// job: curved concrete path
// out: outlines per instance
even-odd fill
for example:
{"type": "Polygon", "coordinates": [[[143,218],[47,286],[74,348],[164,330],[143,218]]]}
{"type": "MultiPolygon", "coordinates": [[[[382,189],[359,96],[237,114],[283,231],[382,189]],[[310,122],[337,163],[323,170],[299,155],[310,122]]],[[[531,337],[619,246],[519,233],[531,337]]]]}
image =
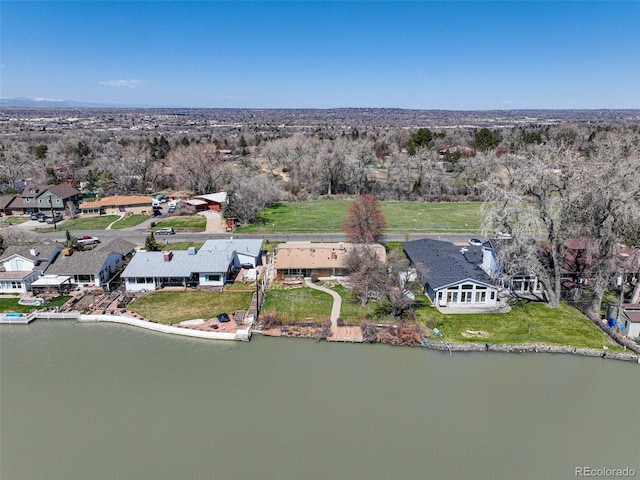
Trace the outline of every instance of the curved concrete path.
{"type": "Polygon", "coordinates": [[[305,283],[308,287],[330,294],[333,298],[333,303],[331,313],[332,330],[335,332],[337,331],[337,320],[340,316],[341,306],[341,299],[340,295],[336,292],[332,290],[315,284],[309,279],[305,277],[305,283]]]}

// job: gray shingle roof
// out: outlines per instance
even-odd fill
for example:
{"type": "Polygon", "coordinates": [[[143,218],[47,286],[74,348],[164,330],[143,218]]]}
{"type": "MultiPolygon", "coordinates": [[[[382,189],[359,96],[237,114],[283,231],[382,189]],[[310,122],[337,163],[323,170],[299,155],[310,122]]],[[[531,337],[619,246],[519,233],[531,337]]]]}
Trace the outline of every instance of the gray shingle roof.
{"type": "Polygon", "coordinates": [[[211,239],[206,241],[201,247],[201,251],[224,251],[228,250],[236,252],[240,254],[248,255],[258,257],[262,247],[263,239],[246,239],[211,239]]]}
{"type": "Polygon", "coordinates": [[[135,249],[136,245],[133,243],[120,238],[117,238],[110,241],[101,244],[96,248],[94,250],[106,251],[111,252],[118,253],[124,256],[130,253],[135,249]]]}
{"type": "Polygon", "coordinates": [[[71,255],[67,256],[59,254],[53,263],[46,270],[46,275],[84,275],[97,274],[103,267],[107,259],[111,252],[103,249],[95,249],[97,250],[74,251],[71,255]]]}
{"type": "Polygon", "coordinates": [[[126,278],[137,277],[189,277],[192,273],[226,272],[234,258],[236,252],[257,257],[261,251],[262,239],[215,239],[206,241],[201,248],[195,254],[191,254],[187,251],[174,251],[170,261],[164,261],[164,252],[137,252],[131,260],[121,276],[126,278]]]}
{"type": "Polygon", "coordinates": [[[492,284],[489,276],[477,266],[482,260],[482,247],[465,246],[466,252],[461,252],[462,247],[446,242],[428,239],[422,239],[403,243],[403,247],[412,264],[422,264],[427,268],[423,275],[423,281],[435,289],[468,279],[475,280],[487,284],[492,284]]]}
{"type": "Polygon", "coordinates": [[[55,250],[60,250],[63,245],[51,240],[42,240],[44,241],[29,245],[14,245],[7,248],[0,257],[0,263],[13,255],[17,254],[33,261],[39,261],[41,266],[47,262],[55,250]],[[33,255],[31,251],[37,251],[38,255],[33,255]]]}

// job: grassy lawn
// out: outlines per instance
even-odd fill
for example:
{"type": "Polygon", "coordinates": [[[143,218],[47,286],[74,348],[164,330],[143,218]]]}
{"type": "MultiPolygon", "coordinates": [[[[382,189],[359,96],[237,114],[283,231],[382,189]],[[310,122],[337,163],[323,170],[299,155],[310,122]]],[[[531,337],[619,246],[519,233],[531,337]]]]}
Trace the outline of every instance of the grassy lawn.
{"type": "Polygon", "coordinates": [[[291,323],[297,321],[303,321],[308,318],[313,318],[315,322],[320,323],[330,317],[333,299],[329,294],[306,287],[300,287],[289,289],[270,289],[267,293],[266,299],[263,307],[263,311],[276,311],[283,323],[291,323]]]}
{"type": "Polygon", "coordinates": [[[159,221],[154,228],[154,230],[165,227],[173,227],[176,232],[181,231],[204,231],[206,228],[206,218],[200,215],[195,215],[193,216],[178,216],[159,221]]]}
{"type": "Polygon", "coordinates": [[[135,214],[126,217],[123,219],[115,223],[112,227],[114,229],[118,229],[136,226],[150,218],[150,216],[148,215],[135,214]]]}
{"type": "Polygon", "coordinates": [[[456,342],[471,342],[478,341],[499,344],[541,343],[559,345],[566,345],[601,349],[604,344],[616,349],[609,342],[607,336],[577,310],[566,303],[557,308],[550,308],[541,303],[527,303],[523,307],[515,306],[508,314],[469,314],[443,315],[425,303],[424,307],[416,309],[416,314],[420,320],[436,326],[443,334],[446,340],[456,342]],[[489,332],[489,337],[482,339],[467,339],[460,334],[467,330],[477,331],[479,330],[489,332]]]}
{"type": "Polygon", "coordinates": [[[13,225],[18,225],[24,223],[29,220],[29,216],[6,216],[8,217],[3,217],[0,221],[0,227],[7,227],[13,225]]]}
{"type": "Polygon", "coordinates": [[[50,307],[61,306],[72,297],[63,295],[54,298],[48,303],[42,306],[33,306],[21,305],[18,303],[19,297],[11,298],[0,298],[0,312],[11,312],[28,313],[36,309],[37,310],[50,307]]]}
{"type": "MultiPolygon", "coordinates": [[[[188,250],[189,247],[195,247],[199,250],[203,244],[203,242],[195,242],[184,241],[180,242],[171,242],[166,245],[162,244],[162,250],[188,250]]],[[[156,237],[156,241],[157,239],[159,237],[156,237]]]]}
{"type": "MultiPolygon", "coordinates": [[[[100,215],[102,216],[90,217],[82,217],[74,219],[65,220],[63,223],[58,225],[56,229],[61,231],[68,230],[72,231],[75,230],[101,230],[106,228],[111,223],[120,218],[116,215],[100,215]]],[[[37,231],[42,232],[50,232],[55,230],[53,226],[49,227],[43,228],[36,228],[37,231]]]]}
{"type": "Polygon", "coordinates": [[[355,301],[348,289],[338,283],[333,285],[324,285],[327,287],[337,292],[342,298],[340,317],[344,320],[345,324],[354,325],[360,325],[360,321],[364,317],[371,319],[374,315],[374,307],[372,304],[362,307],[359,303],[355,301]]]}
{"type": "MultiPolygon", "coordinates": [[[[477,232],[480,228],[480,203],[461,202],[455,203],[381,202],[382,209],[388,224],[386,232],[391,233],[434,232],[477,232]]],[[[255,224],[238,228],[239,233],[319,232],[339,232],[352,200],[320,200],[303,202],[285,202],[266,209],[255,224]]]]}
{"type": "Polygon", "coordinates": [[[211,318],[222,312],[232,313],[238,310],[249,310],[253,292],[214,292],[194,291],[192,292],[155,292],[135,300],[129,304],[128,309],[158,323],[168,324],[198,318],[211,318]]]}

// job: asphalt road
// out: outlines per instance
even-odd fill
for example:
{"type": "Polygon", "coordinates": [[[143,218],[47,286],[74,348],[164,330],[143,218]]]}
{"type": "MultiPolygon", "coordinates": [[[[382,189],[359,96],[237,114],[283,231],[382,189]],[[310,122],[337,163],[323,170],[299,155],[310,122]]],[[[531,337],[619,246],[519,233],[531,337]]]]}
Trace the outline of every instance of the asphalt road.
{"type": "MultiPolygon", "coordinates": [[[[342,233],[303,233],[255,234],[239,234],[235,233],[217,234],[199,232],[197,233],[177,233],[173,235],[156,235],[156,240],[163,243],[165,239],[170,243],[181,241],[202,242],[212,238],[260,238],[274,242],[297,241],[330,242],[346,241],[346,236],[342,233]]],[[[103,243],[112,239],[121,238],[138,245],[143,245],[146,237],[150,231],[143,228],[137,229],[104,230],[85,230],[72,232],[77,236],[90,235],[99,237],[103,243]]],[[[453,242],[467,241],[476,234],[423,233],[412,233],[410,234],[388,234],[383,236],[383,242],[392,241],[406,241],[424,238],[430,238],[453,242]]],[[[64,241],[66,237],[63,225],[59,225],[60,230],[46,233],[37,233],[38,237],[64,241]]]]}

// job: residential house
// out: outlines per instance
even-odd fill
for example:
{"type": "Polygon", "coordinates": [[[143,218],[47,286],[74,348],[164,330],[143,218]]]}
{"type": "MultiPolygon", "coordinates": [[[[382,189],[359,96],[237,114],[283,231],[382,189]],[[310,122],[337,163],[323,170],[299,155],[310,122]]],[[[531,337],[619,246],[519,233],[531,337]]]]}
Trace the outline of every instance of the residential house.
{"type": "Polygon", "coordinates": [[[50,240],[46,240],[29,246],[11,246],[7,248],[0,258],[1,269],[0,274],[0,294],[20,294],[29,292],[33,283],[42,276],[50,264],[58,255],[62,249],[62,245],[50,240]]]}
{"type": "Polygon", "coordinates": [[[621,305],[610,305],[607,310],[607,319],[613,319],[621,334],[631,339],[640,338],[640,304],[623,304],[621,305]]]}
{"type": "Polygon", "coordinates": [[[10,209],[12,214],[19,214],[43,212],[49,214],[53,212],[63,213],[67,207],[68,201],[77,206],[82,194],[78,190],[66,184],[42,186],[38,185],[26,185],[20,196],[11,202],[10,209]]]}
{"type": "Polygon", "coordinates": [[[61,184],[48,186],[36,197],[37,211],[49,213],[55,212],[62,213],[66,210],[69,204],[73,204],[74,208],[78,206],[81,198],[81,192],[80,192],[68,184],[63,183],[61,184]]]}
{"type": "Polygon", "coordinates": [[[535,275],[524,272],[520,274],[514,275],[508,277],[508,282],[504,282],[504,272],[498,261],[498,252],[512,239],[490,239],[482,243],[482,261],[480,267],[492,279],[493,283],[498,284],[507,289],[514,295],[523,296],[531,295],[538,297],[542,295],[542,286],[535,275]]]}
{"type": "Polygon", "coordinates": [[[213,194],[198,195],[194,196],[194,200],[201,200],[205,202],[207,209],[212,211],[219,212],[223,209],[223,207],[227,202],[227,192],[221,191],[223,192],[211,193],[213,194]]]}
{"type": "Polygon", "coordinates": [[[482,247],[467,246],[461,247],[448,242],[428,239],[423,239],[403,243],[404,251],[416,270],[425,292],[435,306],[444,307],[473,308],[475,312],[479,309],[494,310],[498,303],[498,296],[499,288],[491,283],[491,278],[480,267],[483,256],[482,247]]]}
{"type": "Polygon", "coordinates": [[[7,216],[12,214],[12,210],[11,205],[16,199],[16,197],[11,195],[3,195],[1,196],[0,197],[0,215],[4,215],[7,216]]]}
{"type": "Polygon", "coordinates": [[[126,259],[131,255],[135,248],[133,243],[120,239],[116,239],[107,243],[94,245],[94,248],[83,250],[63,249],[57,257],[51,262],[46,271],[47,275],[60,277],[65,276],[70,278],[70,285],[78,286],[108,289],[108,284],[117,271],[124,267],[126,259]]]}
{"type": "MultiPolygon", "coordinates": [[[[277,279],[282,280],[293,277],[310,277],[314,275],[321,277],[347,276],[346,259],[349,252],[358,245],[343,242],[333,243],[288,242],[277,245],[274,254],[274,265],[277,279]]],[[[367,245],[373,249],[381,262],[386,262],[386,252],[384,246],[377,244],[367,245]]]]}
{"type": "Polygon", "coordinates": [[[125,284],[125,288],[130,291],[154,290],[172,286],[193,287],[221,287],[233,279],[235,274],[242,266],[249,267],[256,267],[260,262],[262,239],[216,239],[206,241],[198,251],[194,246],[185,251],[138,251],[133,257],[122,274],[125,284]]]}
{"type": "Polygon", "coordinates": [[[124,213],[131,214],[135,214],[152,215],[152,208],[153,198],[149,196],[110,196],[94,201],[83,203],[79,205],[80,211],[84,214],[105,215],[119,215],[124,213]]]}

